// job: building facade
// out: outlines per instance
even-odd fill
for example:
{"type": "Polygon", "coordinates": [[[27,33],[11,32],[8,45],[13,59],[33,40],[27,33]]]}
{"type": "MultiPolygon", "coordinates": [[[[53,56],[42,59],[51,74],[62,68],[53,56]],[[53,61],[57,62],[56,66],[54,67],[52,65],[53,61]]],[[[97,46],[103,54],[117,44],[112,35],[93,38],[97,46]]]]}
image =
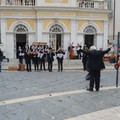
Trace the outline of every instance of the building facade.
{"type": "Polygon", "coordinates": [[[109,36],[108,34],[109,38],[108,36],[109,42],[112,42],[112,40],[117,40],[118,34],[119,31],[120,33],[120,25],[119,21],[120,23],[119,10],[120,0],[111,0],[111,8],[110,9],[112,10],[111,15],[111,19],[109,21],[109,36]]]}
{"type": "Polygon", "coordinates": [[[0,9],[0,24],[1,22],[0,28],[1,36],[0,43],[1,41],[0,47],[1,47],[3,51],[5,56],[9,58],[16,58],[16,54],[18,46],[20,46],[24,47],[27,42],[30,46],[33,42],[47,42],[48,45],[54,49],[57,50],[60,45],[66,52],[70,43],[75,43],[72,45],[76,46],[77,44],[78,43],[82,45],[86,44],[89,46],[94,45],[98,47],[96,48],[101,48],[105,49],[108,44],[108,40],[109,18],[110,20],[109,15],[111,11],[109,8],[110,2],[109,0],[54,0],[1,0],[0,3],[1,4],[0,9]]]}

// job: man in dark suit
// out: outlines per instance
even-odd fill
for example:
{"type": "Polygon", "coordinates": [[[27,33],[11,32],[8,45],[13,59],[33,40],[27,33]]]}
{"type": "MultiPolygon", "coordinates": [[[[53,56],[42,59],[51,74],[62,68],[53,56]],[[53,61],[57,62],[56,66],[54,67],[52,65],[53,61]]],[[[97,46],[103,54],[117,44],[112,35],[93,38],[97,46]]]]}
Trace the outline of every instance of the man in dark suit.
{"type": "Polygon", "coordinates": [[[25,52],[25,58],[26,68],[28,72],[31,72],[31,63],[32,57],[32,53],[29,49],[28,52],[25,52]]]}
{"type": "Polygon", "coordinates": [[[63,61],[65,53],[65,51],[61,48],[59,48],[56,53],[58,64],[58,73],[61,69],[61,73],[63,69],[63,61]]]}
{"type": "Polygon", "coordinates": [[[108,48],[108,49],[104,51],[98,50],[97,51],[95,46],[91,46],[90,49],[90,51],[87,51],[87,52],[81,49],[80,48],[81,53],[82,51],[83,53],[88,55],[88,60],[86,66],[86,67],[89,71],[90,75],[90,84],[88,89],[86,90],[91,91],[93,91],[94,85],[95,82],[95,87],[96,91],[99,91],[100,85],[100,79],[101,69],[103,69],[103,58],[104,54],[108,53],[111,49],[112,46],[108,48]]]}
{"type": "Polygon", "coordinates": [[[49,48],[49,52],[47,54],[48,66],[49,73],[50,72],[52,72],[53,63],[55,54],[52,50],[52,48],[49,48]]]}

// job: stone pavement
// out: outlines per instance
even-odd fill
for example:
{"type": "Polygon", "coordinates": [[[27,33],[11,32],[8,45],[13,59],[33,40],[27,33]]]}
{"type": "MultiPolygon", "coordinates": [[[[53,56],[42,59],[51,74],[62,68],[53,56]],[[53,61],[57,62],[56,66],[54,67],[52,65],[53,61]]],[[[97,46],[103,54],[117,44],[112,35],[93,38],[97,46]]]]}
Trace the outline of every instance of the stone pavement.
{"type": "MultiPolygon", "coordinates": [[[[80,69],[75,69],[73,70],[67,69],[62,72],[57,72],[57,64],[52,73],[47,71],[35,72],[33,69],[32,72],[28,72],[24,71],[25,72],[16,71],[14,72],[10,71],[10,72],[4,69],[0,74],[0,120],[120,120],[120,88],[115,86],[116,82],[116,70],[110,68],[102,71],[101,76],[101,87],[99,92],[94,91],[92,92],[86,91],[86,88],[90,82],[85,80],[85,75],[86,77],[87,72],[80,69]]],[[[72,65],[77,64],[78,66],[79,61],[69,61],[72,65]]],[[[108,62],[106,66],[111,66],[108,62]]],[[[120,81],[120,75],[119,77],[119,83],[120,81]]],[[[67,59],[66,62],[67,64],[67,59]]],[[[5,63],[4,66],[5,68],[5,63]]],[[[120,82],[119,85],[120,86],[120,82]]]]}

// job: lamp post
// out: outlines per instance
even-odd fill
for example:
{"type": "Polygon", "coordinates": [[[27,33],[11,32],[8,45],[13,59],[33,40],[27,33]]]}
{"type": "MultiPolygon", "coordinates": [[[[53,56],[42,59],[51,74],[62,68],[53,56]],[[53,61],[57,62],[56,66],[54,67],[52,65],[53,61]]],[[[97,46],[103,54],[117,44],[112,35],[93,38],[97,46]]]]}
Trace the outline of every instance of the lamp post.
{"type": "MultiPolygon", "coordinates": [[[[115,17],[116,9],[116,0],[114,0],[114,4],[113,15],[113,40],[115,40],[115,26],[116,28],[115,24],[116,18],[115,20],[116,16],[115,17]]],[[[116,87],[118,87],[118,80],[119,68],[117,68],[116,71],[116,87]]],[[[117,57],[118,55],[119,45],[120,33],[118,33],[117,44],[117,57]]]]}
{"type": "MultiPolygon", "coordinates": [[[[118,57],[119,53],[120,43],[120,32],[118,32],[117,45],[117,57],[118,57]]],[[[119,73],[119,66],[116,71],[116,87],[118,87],[118,83],[119,73]]],[[[117,59],[118,59],[118,58],[117,58],[117,59]]]]}

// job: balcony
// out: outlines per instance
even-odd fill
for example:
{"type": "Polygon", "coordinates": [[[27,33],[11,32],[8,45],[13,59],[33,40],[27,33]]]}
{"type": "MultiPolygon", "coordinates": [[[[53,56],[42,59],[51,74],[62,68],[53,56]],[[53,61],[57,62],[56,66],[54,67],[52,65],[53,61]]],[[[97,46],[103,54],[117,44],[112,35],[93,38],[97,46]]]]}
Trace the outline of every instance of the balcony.
{"type": "Polygon", "coordinates": [[[96,0],[73,0],[76,2],[73,2],[72,6],[70,3],[70,1],[74,1],[72,0],[69,0],[69,3],[66,5],[58,3],[60,2],[55,3],[57,2],[53,2],[52,4],[47,4],[44,2],[41,1],[43,0],[0,0],[0,5],[3,6],[51,6],[56,7],[57,4],[57,7],[65,7],[63,6],[68,7],[75,7],[89,9],[108,9],[108,1],[106,0],[98,0],[100,1],[96,0]]]}
{"type": "Polygon", "coordinates": [[[35,6],[35,1],[37,0],[2,0],[4,1],[1,0],[1,5],[9,6],[13,6],[11,5],[16,6],[35,6]]]}
{"type": "Polygon", "coordinates": [[[108,2],[106,1],[91,1],[87,0],[89,1],[83,0],[78,0],[78,7],[80,8],[84,8],[88,9],[86,8],[91,9],[108,9],[108,2]]]}

